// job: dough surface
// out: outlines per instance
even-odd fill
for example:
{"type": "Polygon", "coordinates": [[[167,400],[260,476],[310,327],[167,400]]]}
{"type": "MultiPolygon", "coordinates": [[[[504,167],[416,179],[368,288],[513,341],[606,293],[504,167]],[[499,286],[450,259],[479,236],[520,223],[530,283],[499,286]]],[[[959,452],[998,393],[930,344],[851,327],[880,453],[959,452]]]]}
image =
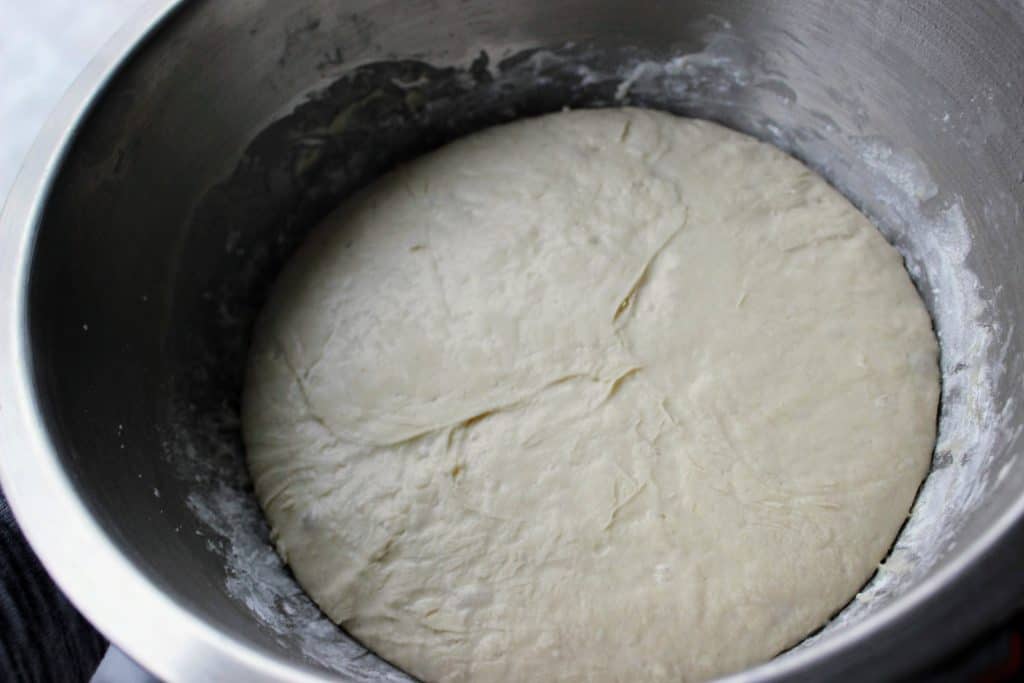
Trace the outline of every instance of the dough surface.
{"type": "Polygon", "coordinates": [[[868,580],[894,540],[931,461],[938,395],[937,345],[927,314],[896,252],[868,220],[821,178],[777,149],[715,124],[640,109],[568,111],[485,130],[408,164],[348,200],[314,232],[282,274],[256,330],[243,400],[243,428],[254,485],[279,551],[303,587],[330,617],[381,656],[426,681],[704,680],[766,660],[825,623],[868,580]]]}

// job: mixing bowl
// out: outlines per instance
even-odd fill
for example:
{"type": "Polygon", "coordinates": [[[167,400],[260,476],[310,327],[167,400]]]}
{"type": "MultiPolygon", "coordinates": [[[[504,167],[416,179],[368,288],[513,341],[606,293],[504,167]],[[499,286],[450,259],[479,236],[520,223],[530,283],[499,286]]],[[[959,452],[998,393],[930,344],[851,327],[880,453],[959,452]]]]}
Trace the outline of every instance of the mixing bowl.
{"type": "Polygon", "coordinates": [[[892,553],[869,584],[823,631],[769,663],[736,675],[745,680],[891,677],[923,672],[942,654],[1016,607],[1024,590],[1024,467],[1019,463],[1024,419],[1024,259],[1024,6],[1015,1],[880,3],[869,0],[612,2],[605,0],[400,0],[150,2],[89,68],[46,126],[14,188],[0,222],[0,427],[3,437],[2,484],[31,543],[70,598],[110,639],[166,680],[407,680],[324,619],[273,553],[245,471],[238,426],[238,398],[249,329],[275,273],[305,232],[344,196],[391,166],[467,132],[514,118],[568,107],[638,105],[709,118],[770,141],[816,168],[872,217],[899,250],[933,316],[942,344],[943,399],[934,465],[892,553]]]}

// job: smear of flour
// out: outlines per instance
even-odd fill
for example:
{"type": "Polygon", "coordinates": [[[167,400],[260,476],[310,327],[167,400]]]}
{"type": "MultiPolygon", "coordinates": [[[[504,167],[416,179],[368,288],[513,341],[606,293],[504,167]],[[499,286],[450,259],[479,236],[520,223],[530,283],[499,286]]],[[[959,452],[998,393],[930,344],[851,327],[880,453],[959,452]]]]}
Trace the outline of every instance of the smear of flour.
{"type": "Polygon", "coordinates": [[[177,426],[173,432],[166,435],[165,450],[176,466],[180,477],[191,484],[192,491],[185,502],[204,528],[209,550],[225,559],[225,591],[246,608],[284,650],[293,650],[296,645],[310,662],[359,680],[390,682],[410,681],[409,677],[371,656],[364,647],[349,637],[327,618],[302,590],[272,547],[263,515],[251,491],[237,437],[238,417],[233,409],[203,410],[183,400],[172,422],[177,426]]]}
{"type": "MultiPolygon", "coordinates": [[[[984,498],[989,483],[1006,475],[987,477],[996,440],[1021,436],[1009,421],[1011,406],[995,405],[993,387],[1006,367],[996,354],[1008,331],[994,327],[977,278],[966,265],[971,249],[970,231],[960,196],[940,189],[920,159],[882,138],[868,137],[824,111],[807,109],[805,118],[816,125],[791,126],[793,108],[805,105],[777,69],[766,68],[763,56],[729,33],[729,25],[720,22],[708,32],[705,49],[660,60],[627,52],[609,57],[572,46],[548,50],[531,50],[485,67],[490,79],[471,81],[468,65],[455,67],[448,77],[475,92],[472,106],[486,107],[513,92],[556,85],[565,100],[548,108],[570,103],[600,106],[627,104],[658,107],[721,120],[797,154],[824,175],[871,216],[906,259],[907,268],[929,305],[940,341],[943,384],[939,437],[932,469],[889,558],[857,598],[820,633],[799,646],[803,648],[883,608],[926,576],[955,546],[955,534],[965,516],[984,498]]],[[[310,660],[332,669],[368,680],[409,680],[364,650],[326,619],[299,588],[271,548],[262,516],[249,489],[237,435],[237,414],[212,418],[183,408],[167,454],[194,488],[187,505],[209,529],[211,549],[225,557],[227,590],[286,647],[297,645],[310,660]]],[[[399,82],[410,93],[424,84],[418,78],[399,82]]],[[[858,117],[856,102],[845,104],[858,117]]]]}
{"type": "MultiPolygon", "coordinates": [[[[251,494],[223,484],[202,493],[192,493],[186,502],[196,515],[214,533],[208,543],[211,550],[224,555],[229,572],[225,582],[228,592],[242,602],[258,620],[267,625],[279,636],[301,635],[304,654],[313,661],[326,667],[347,673],[355,677],[373,674],[376,680],[406,681],[407,677],[397,674],[387,678],[380,678],[376,667],[368,668],[357,664],[367,656],[367,650],[351,639],[339,637],[338,627],[327,619],[305,594],[285,568],[277,554],[269,549],[268,539],[251,531],[263,525],[262,513],[251,494]]],[[[290,642],[282,641],[284,647],[290,642]]]]}

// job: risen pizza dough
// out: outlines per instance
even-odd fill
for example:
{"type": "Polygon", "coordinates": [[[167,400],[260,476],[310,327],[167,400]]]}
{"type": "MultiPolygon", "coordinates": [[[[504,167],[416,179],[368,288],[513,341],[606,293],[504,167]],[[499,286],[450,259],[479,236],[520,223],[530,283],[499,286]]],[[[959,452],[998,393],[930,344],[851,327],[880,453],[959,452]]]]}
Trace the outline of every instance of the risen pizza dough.
{"type": "Polygon", "coordinates": [[[280,279],[255,335],[244,401],[244,430],[255,487],[282,556],[323,611],[383,657],[427,681],[699,680],[765,660],[823,624],[870,576],[894,539],[930,462],[938,396],[937,347],[928,316],[896,252],[867,220],[820,178],[781,151],[711,123],[627,109],[562,113],[499,127],[458,141],[387,176],[339,208],[305,244],[280,279]]]}

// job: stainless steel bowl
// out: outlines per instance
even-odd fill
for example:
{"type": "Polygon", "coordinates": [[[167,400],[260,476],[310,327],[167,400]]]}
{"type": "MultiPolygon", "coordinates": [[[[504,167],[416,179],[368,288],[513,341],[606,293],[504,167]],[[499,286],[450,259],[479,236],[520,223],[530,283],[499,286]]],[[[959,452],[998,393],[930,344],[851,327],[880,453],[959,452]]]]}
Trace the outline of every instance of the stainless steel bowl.
{"type": "Polygon", "coordinates": [[[439,0],[222,0],[150,3],[89,68],[46,126],[8,200],[0,225],[0,428],[3,435],[2,484],[33,547],[70,597],[107,636],[157,675],[170,681],[237,680],[405,679],[323,619],[273,555],[242,464],[236,407],[248,328],[273,275],[307,228],[348,192],[394,164],[468,131],[511,118],[561,108],[629,103],[713,118],[773,141],[820,170],[870,214],[904,254],[942,336],[944,385],[940,440],[932,472],[890,562],[832,625],[800,647],[737,677],[748,680],[890,677],[914,673],[1017,605],[1024,590],[1024,468],[1019,464],[1024,413],[1024,258],[1024,9],[1018,1],[883,3],[866,0],[772,3],[735,0],[626,3],[590,0],[502,2],[439,0]]]}

